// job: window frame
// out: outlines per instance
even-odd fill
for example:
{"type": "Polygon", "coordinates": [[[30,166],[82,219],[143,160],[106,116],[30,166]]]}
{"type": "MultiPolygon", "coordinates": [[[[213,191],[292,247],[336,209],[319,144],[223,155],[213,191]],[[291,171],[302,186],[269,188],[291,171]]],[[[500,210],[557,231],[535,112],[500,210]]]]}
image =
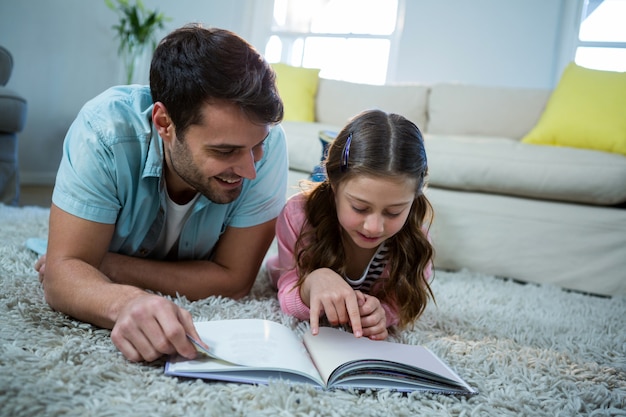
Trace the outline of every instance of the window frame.
{"type": "Polygon", "coordinates": [[[579,15],[576,33],[575,34],[575,47],[573,52],[572,61],[575,61],[576,55],[579,48],[607,48],[626,49],[626,42],[612,41],[584,41],[580,39],[580,33],[581,27],[583,23],[583,15],[586,14],[586,10],[588,6],[588,0],[580,0],[579,3],[578,13],[579,15]]]}
{"type": "MultiPolygon", "coordinates": [[[[384,84],[392,83],[395,78],[400,42],[404,25],[405,13],[405,0],[397,0],[396,25],[392,33],[388,35],[378,35],[349,33],[309,32],[282,30],[278,30],[274,29],[272,23],[273,17],[274,1],[270,0],[261,2],[269,9],[269,20],[266,27],[266,35],[263,44],[259,46],[264,54],[266,45],[273,36],[277,36],[282,40],[283,46],[279,62],[295,66],[302,66],[304,55],[300,56],[299,61],[294,60],[293,53],[293,45],[299,39],[305,40],[307,37],[324,38],[365,39],[383,39],[389,41],[389,54],[387,62],[387,69],[384,84]]],[[[351,79],[345,79],[347,82],[351,79]]]]}

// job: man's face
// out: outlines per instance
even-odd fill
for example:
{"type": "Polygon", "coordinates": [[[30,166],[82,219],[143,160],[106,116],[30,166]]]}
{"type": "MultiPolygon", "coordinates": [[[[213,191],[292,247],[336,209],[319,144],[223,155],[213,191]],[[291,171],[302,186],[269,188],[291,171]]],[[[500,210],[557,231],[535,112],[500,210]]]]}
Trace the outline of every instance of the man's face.
{"type": "Polygon", "coordinates": [[[254,164],[263,157],[263,143],[269,132],[269,126],[265,124],[255,123],[235,104],[223,100],[205,104],[202,113],[202,123],[195,125],[191,125],[185,133],[184,138],[174,136],[173,140],[164,141],[166,157],[166,182],[170,198],[180,204],[187,202],[194,195],[199,192],[215,203],[224,204],[232,202],[240,195],[244,178],[253,179],[257,176],[254,164]]]}

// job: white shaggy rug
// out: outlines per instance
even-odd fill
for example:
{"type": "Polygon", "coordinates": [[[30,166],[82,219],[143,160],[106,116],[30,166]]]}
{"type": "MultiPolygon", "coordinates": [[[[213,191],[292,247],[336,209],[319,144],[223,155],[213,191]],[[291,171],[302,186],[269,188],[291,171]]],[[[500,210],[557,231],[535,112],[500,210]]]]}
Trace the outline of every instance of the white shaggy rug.
{"type": "MultiPolygon", "coordinates": [[[[400,333],[395,340],[405,343],[425,345],[435,352],[480,393],[470,398],[416,393],[407,395],[383,391],[377,392],[319,391],[309,386],[272,383],[268,387],[177,379],[162,375],[164,361],[148,364],[128,363],[110,342],[109,332],[74,320],[48,308],[33,265],[37,256],[23,246],[27,237],[46,237],[48,210],[32,207],[19,209],[0,205],[0,416],[356,416],[626,416],[626,297],[603,298],[568,292],[549,286],[526,285],[463,271],[456,273],[437,271],[433,287],[438,305],[430,305],[423,317],[411,330],[400,333]]],[[[251,295],[240,302],[221,298],[212,298],[192,303],[182,298],[176,301],[189,309],[197,320],[236,318],[264,318],[287,324],[301,335],[309,326],[281,314],[275,295],[268,286],[263,270],[251,295]]]]}

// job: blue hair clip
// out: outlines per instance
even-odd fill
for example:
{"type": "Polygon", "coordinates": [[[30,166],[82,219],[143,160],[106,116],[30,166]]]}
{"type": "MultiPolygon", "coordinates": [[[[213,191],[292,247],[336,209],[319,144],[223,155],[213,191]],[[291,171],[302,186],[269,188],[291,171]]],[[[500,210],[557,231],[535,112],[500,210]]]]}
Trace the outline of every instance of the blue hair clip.
{"type": "Polygon", "coordinates": [[[352,137],[352,133],[350,133],[347,138],[343,149],[340,168],[343,173],[347,170],[348,166],[350,149],[352,137]]]}

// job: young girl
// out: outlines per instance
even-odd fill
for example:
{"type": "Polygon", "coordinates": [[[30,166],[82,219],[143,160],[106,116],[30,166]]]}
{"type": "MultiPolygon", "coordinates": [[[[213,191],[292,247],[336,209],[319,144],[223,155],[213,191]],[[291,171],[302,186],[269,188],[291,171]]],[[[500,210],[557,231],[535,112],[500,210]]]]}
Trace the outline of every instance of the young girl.
{"type": "Polygon", "coordinates": [[[268,260],[267,266],[272,282],[278,289],[278,298],[283,311],[300,319],[310,319],[312,333],[317,335],[320,316],[325,315],[331,325],[350,324],[355,337],[365,336],[375,340],[386,339],[390,326],[410,324],[422,314],[429,298],[435,299],[429,286],[434,250],[428,238],[428,232],[432,218],[432,207],[423,193],[427,171],[427,162],[422,135],[417,126],[402,116],[373,109],[357,115],[342,130],[330,146],[325,162],[326,180],[290,198],[277,221],[276,230],[278,256],[268,260]]]}

